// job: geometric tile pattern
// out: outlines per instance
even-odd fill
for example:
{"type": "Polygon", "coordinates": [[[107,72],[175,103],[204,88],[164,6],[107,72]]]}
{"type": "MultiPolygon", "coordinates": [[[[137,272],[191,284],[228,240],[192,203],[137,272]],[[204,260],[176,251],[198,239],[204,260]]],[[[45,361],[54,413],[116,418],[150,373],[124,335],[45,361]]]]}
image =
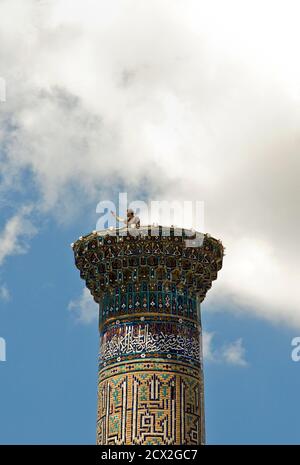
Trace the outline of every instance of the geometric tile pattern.
{"type": "Polygon", "coordinates": [[[182,366],[172,362],[168,366],[168,370],[162,371],[162,367],[158,365],[158,370],[146,368],[151,362],[144,361],[144,369],[135,372],[134,362],[131,370],[127,366],[128,372],[108,377],[100,378],[98,393],[98,413],[97,440],[98,444],[115,444],[119,445],[128,444],[145,445],[152,444],[169,445],[200,444],[204,442],[203,399],[203,387],[200,373],[194,377],[186,366],[186,373],[182,373],[182,366]]]}

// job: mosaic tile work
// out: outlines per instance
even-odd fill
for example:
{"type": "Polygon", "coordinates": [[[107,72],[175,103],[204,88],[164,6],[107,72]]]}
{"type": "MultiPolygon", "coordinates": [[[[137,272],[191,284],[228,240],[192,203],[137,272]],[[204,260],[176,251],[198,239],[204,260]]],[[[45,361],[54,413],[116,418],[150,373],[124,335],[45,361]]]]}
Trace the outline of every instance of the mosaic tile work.
{"type": "Polygon", "coordinates": [[[118,322],[110,325],[101,333],[100,338],[99,369],[112,363],[133,359],[150,357],[180,360],[198,366],[202,364],[200,337],[200,329],[199,324],[179,319],[172,321],[164,319],[158,320],[140,317],[143,321],[136,321],[118,322]]]}
{"type": "Polygon", "coordinates": [[[175,230],[171,230],[171,235],[161,226],[152,235],[149,226],[136,231],[134,236],[118,231],[114,237],[106,232],[95,232],[82,238],[74,244],[75,263],[99,307],[99,331],[100,335],[98,397],[97,444],[102,445],[151,445],[196,445],[204,443],[204,395],[202,361],[200,305],[222,265],[223,249],[221,242],[206,235],[197,243],[198,233],[183,231],[182,237],[175,235],[175,230]],[[195,238],[187,243],[187,238],[195,234],[195,238]]]}
{"type": "Polygon", "coordinates": [[[115,375],[104,372],[100,374],[98,406],[98,417],[97,440],[98,444],[127,444],[146,445],[150,444],[167,445],[202,444],[204,440],[203,386],[200,371],[194,371],[179,364],[160,362],[146,361],[142,363],[126,364],[126,371],[115,375]]]}

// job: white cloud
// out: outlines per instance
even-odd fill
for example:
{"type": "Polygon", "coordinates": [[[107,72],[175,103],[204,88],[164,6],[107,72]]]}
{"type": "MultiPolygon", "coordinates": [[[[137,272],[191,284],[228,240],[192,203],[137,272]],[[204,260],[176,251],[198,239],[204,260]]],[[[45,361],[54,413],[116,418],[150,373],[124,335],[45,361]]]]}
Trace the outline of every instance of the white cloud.
{"type": "Polygon", "coordinates": [[[242,344],[242,339],[240,338],[234,342],[224,347],[223,348],[223,355],[224,359],[227,363],[237,365],[244,366],[248,365],[245,359],[245,349],[242,344]]]}
{"type": "Polygon", "coordinates": [[[0,300],[6,301],[10,300],[10,293],[6,285],[5,284],[1,284],[3,285],[0,285],[0,300]]]}
{"type": "Polygon", "coordinates": [[[1,103],[0,142],[5,149],[0,156],[3,192],[16,186],[18,177],[26,170],[30,171],[39,194],[35,200],[37,208],[66,218],[87,201],[97,201],[121,180],[127,190],[138,191],[139,185],[150,197],[205,200],[206,230],[223,240],[227,250],[223,269],[206,306],[220,295],[220,306],[231,302],[241,309],[274,321],[300,326],[300,295],[297,291],[300,224],[298,212],[299,182],[300,61],[296,59],[300,37],[298,23],[300,4],[293,0],[255,0],[248,2],[215,0],[182,2],[178,0],[142,2],[135,0],[108,2],[101,0],[55,0],[43,1],[3,0],[0,4],[0,14],[4,19],[0,31],[0,73],[6,80],[6,103],[1,103]]]}
{"type": "Polygon", "coordinates": [[[16,214],[9,219],[0,233],[0,265],[2,265],[8,256],[26,253],[28,249],[28,239],[34,236],[37,232],[36,228],[28,218],[33,208],[26,206],[19,210],[16,214]]]}
{"type": "Polygon", "coordinates": [[[98,306],[93,299],[88,289],[84,288],[81,295],[78,299],[71,301],[68,306],[69,310],[74,311],[77,318],[80,322],[87,324],[97,321],[98,315],[98,306]]]}
{"type": "Polygon", "coordinates": [[[212,341],[214,334],[213,332],[202,331],[202,346],[203,356],[205,360],[210,361],[214,359],[213,353],[212,342],[212,341]]]}
{"type": "Polygon", "coordinates": [[[213,343],[214,333],[204,331],[202,336],[203,338],[202,342],[203,344],[203,356],[206,361],[211,362],[225,363],[231,365],[246,366],[247,364],[245,357],[246,352],[243,343],[242,338],[237,339],[237,340],[223,345],[223,346],[216,348],[213,347],[213,343]]]}

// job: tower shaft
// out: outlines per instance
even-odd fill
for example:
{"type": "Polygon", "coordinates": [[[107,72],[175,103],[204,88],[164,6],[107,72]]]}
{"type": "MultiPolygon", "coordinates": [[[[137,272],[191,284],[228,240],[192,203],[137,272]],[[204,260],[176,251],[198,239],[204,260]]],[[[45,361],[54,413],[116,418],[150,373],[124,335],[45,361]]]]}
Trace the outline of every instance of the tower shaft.
{"type": "Polygon", "coordinates": [[[207,236],[187,236],[185,230],[181,230],[181,235],[176,235],[174,228],[168,236],[164,228],[160,227],[155,231],[143,228],[133,234],[128,231],[121,235],[119,229],[113,237],[106,232],[89,235],[74,244],[76,264],[99,306],[99,329],[100,337],[98,391],[97,444],[175,445],[203,444],[205,440],[204,423],[204,390],[202,356],[200,304],[222,264],[223,248],[220,242],[207,236]]]}

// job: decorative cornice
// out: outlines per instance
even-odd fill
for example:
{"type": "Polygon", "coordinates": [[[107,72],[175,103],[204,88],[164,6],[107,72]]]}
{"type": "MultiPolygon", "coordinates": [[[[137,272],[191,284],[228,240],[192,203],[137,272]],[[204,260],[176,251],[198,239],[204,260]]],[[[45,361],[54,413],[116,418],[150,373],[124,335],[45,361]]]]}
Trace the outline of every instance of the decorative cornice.
{"type": "Polygon", "coordinates": [[[158,284],[166,291],[176,288],[179,293],[187,292],[192,296],[197,296],[200,302],[202,302],[221,268],[224,252],[222,243],[208,235],[182,229],[146,226],[134,231],[125,228],[91,233],[82,237],[72,245],[74,252],[76,265],[80,272],[81,278],[85,280],[96,302],[100,302],[104,294],[109,293],[114,294],[118,288],[122,293],[131,283],[135,292],[141,289],[142,284],[146,282],[150,291],[158,291],[158,284]]]}

